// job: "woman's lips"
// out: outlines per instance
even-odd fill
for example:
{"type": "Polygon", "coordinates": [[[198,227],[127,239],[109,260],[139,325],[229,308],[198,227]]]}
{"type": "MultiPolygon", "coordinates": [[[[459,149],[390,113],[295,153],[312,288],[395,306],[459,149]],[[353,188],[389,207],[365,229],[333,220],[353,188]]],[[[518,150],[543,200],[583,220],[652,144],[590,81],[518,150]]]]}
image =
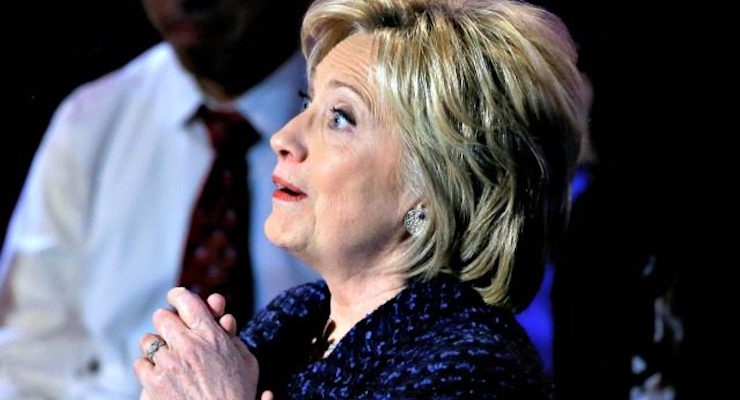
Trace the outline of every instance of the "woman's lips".
{"type": "Polygon", "coordinates": [[[277,176],[273,176],[273,181],[277,187],[273,194],[273,198],[283,201],[290,202],[296,202],[304,199],[308,196],[295,186],[291,184],[283,179],[277,176]]]}

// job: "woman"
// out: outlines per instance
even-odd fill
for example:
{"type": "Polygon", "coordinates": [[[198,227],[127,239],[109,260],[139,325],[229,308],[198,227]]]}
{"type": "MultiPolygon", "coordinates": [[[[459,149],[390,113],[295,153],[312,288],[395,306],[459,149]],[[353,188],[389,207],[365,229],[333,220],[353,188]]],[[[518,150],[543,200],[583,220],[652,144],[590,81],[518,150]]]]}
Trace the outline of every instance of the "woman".
{"type": "Polygon", "coordinates": [[[562,230],[580,136],[586,132],[586,88],[575,65],[575,51],[566,29],[556,17],[533,6],[511,1],[329,0],[315,2],[303,20],[302,41],[309,68],[310,93],[305,97],[305,110],[274,135],[270,143],[277,154],[273,210],[264,227],[269,240],[295,253],[318,271],[325,281],[296,288],[278,297],[235,338],[233,317],[223,314],[223,298],[211,296],[209,307],[182,288],[173,289],[167,298],[179,314],[161,309],[153,316],[158,335],[145,335],[140,344],[147,355],[134,366],[147,398],[254,398],[256,393],[277,398],[551,398],[553,390],[527,338],[511,314],[527,305],[538,288],[548,247],[562,230]]]}

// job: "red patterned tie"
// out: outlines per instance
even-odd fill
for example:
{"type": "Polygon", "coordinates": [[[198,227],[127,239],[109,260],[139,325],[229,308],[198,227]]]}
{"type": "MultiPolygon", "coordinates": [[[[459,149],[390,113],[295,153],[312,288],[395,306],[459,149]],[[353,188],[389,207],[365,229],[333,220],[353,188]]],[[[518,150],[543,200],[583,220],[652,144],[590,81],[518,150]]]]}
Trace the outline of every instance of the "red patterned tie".
{"type": "Polygon", "coordinates": [[[215,292],[223,294],[227,301],[227,312],[236,316],[239,328],[251,317],[253,302],[252,278],[248,248],[249,200],[247,185],[247,166],[245,158],[247,149],[258,140],[258,135],[249,123],[236,112],[216,112],[201,106],[198,115],[206,125],[216,156],[192,215],[179,284],[200,295],[203,299],[215,292]]]}

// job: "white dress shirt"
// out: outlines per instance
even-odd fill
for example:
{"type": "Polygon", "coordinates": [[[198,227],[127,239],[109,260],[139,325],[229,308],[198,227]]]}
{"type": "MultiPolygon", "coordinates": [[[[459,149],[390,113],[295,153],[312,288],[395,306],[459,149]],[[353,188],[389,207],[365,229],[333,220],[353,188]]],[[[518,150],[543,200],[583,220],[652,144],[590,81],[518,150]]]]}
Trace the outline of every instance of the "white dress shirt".
{"type": "MultiPolygon", "coordinates": [[[[0,261],[0,397],[24,398],[95,399],[138,398],[140,389],[132,370],[134,359],[141,356],[138,341],[142,334],[153,330],[151,315],[157,308],[166,306],[165,294],[178,280],[191,212],[214,157],[204,125],[193,116],[204,99],[192,76],[182,68],[168,44],[155,46],[119,70],[76,90],[59,106],[39,148],[10,225],[0,261]]],[[[302,103],[296,93],[305,85],[304,61],[297,54],[264,81],[232,104],[247,118],[264,138],[248,151],[251,217],[250,241],[256,305],[260,308],[282,290],[317,277],[313,271],[267,241],[262,225],[270,211],[273,187],[271,176],[276,160],[267,139],[299,111],[302,103]]]]}

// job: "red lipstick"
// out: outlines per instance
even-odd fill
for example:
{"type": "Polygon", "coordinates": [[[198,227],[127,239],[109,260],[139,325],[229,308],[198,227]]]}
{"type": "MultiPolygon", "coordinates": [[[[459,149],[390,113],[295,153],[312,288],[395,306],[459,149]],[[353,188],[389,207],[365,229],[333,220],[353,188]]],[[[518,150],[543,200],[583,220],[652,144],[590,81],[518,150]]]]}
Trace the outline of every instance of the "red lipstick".
{"type": "Polygon", "coordinates": [[[274,175],[273,177],[273,181],[277,187],[273,194],[273,198],[283,201],[290,202],[296,202],[302,200],[308,196],[295,186],[286,181],[279,177],[274,175]]]}

